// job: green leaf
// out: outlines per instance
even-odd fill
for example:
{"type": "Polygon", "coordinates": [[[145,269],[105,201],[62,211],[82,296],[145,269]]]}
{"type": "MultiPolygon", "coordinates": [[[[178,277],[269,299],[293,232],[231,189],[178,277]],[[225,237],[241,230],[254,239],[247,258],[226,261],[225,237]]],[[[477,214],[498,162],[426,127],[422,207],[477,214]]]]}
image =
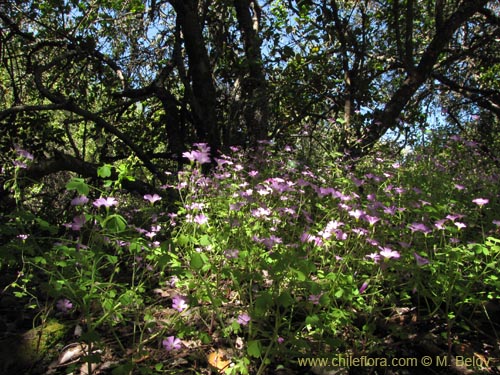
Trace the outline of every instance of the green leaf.
{"type": "Polygon", "coordinates": [[[191,241],[190,237],[186,235],[182,234],[176,238],[177,245],[184,246],[190,243],[191,241]]]}
{"type": "Polygon", "coordinates": [[[113,215],[108,216],[104,222],[103,223],[103,227],[113,233],[117,233],[122,232],[126,229],[127,225],[126,221],[125,220],[122,216],[117,214],[113,214],[113,215]]]}
{"type": "Polygon", "coordinates": [[[38,256],[33,259],[34,263],[38,264],[42,264],[43,265],[47,264],[47,260],[43,257],[38,256]]]}
{"type": "Polygon", "coordinates": [[[319,315],[313,314],[315,315],[310,315],[306,317],[305,322],[305,323],[309,325],[314,326],[318,324],[320,320],[318,316],[319,315]]]}
{"type": "Polygon", "coordinates": [[[262,349],[262,345],[260,341],[258,340],[253,340],[248,342],[247,353],[248,355],[253,357],[258,358],[261,356],[262,349]]]}
{"type": "Polygon", "coordinates": [[[204,235],[200,238],[199,243],[200,245],[205,247],[211,245],[210,239],[209,239],[208,235],[204,235]]]}
{"type": "Polygon", "coordinates": [[[74,177],[67,183],[66,188],[68,190],[76,190],[79,194],[84,195],[88,195],[89,191],[89,187],[85,182],[83,178],[80,178],[74,177]]]}
{"type": "Polygon", "coordinates": [[[273,299],[270,293],[265,292],[259,296],[255,301],[255,306],[254,306],[256,314],[261,316],[264,315],[273,304],[273,299]]]}
{"type": "Polygon", "coordinates": [[[106,257],[111,264],[116,264],[118,261],[118,257],[114,255],[107,254],[106,257]]]}
{"type": "Polygon", "coordinates": [[[110,177],[111,175],[111,170],[112,166],[108,164],[106,164],[100,167],[99,167],[97,171],[98,177],[105,178],[110,177]]]}
{"type": "Polygon", "coordinates": [[[293,298],[289,292],[284,292],[278,297],[277,302],[279,306],[282,306],[286,308],[290,306],[294,303],[294,299],[293,298]]]}
{"type": "Polygon", "coordinates": [[[204,264],[205,263],[201,254],[199,253],[194,253],[191,258],[190,264],[191,268],[198,270],[202,268],[204,264]]]}
{"type": "Polygon", "coordinates": [[[306,279],[306,275],[301,271],[296,269],[292,269],[292,271],[296,276],[299,281],[305,281],[306,279]]]}
{"type": "Polygon", "coordinates": [[[162,369],[163,368],[163,364],[161,363],[157,363],[155,366],[155,370],[158,372],[160,372],[162,369]]]}

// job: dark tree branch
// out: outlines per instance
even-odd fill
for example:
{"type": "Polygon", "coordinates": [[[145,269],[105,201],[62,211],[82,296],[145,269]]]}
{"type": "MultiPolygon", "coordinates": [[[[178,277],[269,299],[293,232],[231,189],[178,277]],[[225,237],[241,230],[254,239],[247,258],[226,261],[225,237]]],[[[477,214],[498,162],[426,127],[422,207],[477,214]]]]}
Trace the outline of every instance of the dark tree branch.
{"type": "Polygon", "coordinates": [[[406,79],[394,93],[383,109],[375,113],[373,122],[372,122],[358,147],[357,153],[361,152],[361,149],[368,149],[372,147],[378,139],[390,129],[395,127],[398,117],[416,92],[421,86],[431,75],[435,66],[444,50],[457,30],[462,25],[475,14],[480,11],[488,2],[488,0],[476,0],[474,1],[465,1],[460,4],[458,8],[448,19],[444,21],[441,27],[437,29],[433,38],[425,50],[417,67],[411,72],[407,72],[408,76],[406,79]]]}
{"type": "Polygon", "coordinates": [[[165,181],[164,175],[160,173],[144,152],[131,140],[123,133],[111,124],[101,117],[92,112],[85,109],[79,106],[73,101],[58,93],[53,92],[44,85],[42,76],[46,66],[32,65],[30,60],[31,70],[33,71],[35,84],[38,90],[44,97],[48,99],[54,104],[59,106],[63,109],[76,114],[83,118],[93,122],[98,127],[117,137],[121,141],[132,150],[137,157],[141,160],[146,168],[156,177],[163,182],[165,181]]]}
{"type": "Polygon", "coordinates": [[[58,104],[52,103],[54,104],[40,105],[20,105],[11,107],[4,110],[0,112],[0,121],[4,119],[13,114],[25,112],[33,112],[49,110],[59,110],[64,109],[64,105],[58,104]]]}
{"type": "Polygon", "coordinates": [[[243,38],[243,41],[247,63],[248,78],[243,79],[242,87],[246,100],[244,113],[248,134],[252,144],[256,145],[258,140],[262,140],[267,139],[269,114],[266,78],[263,65],[261,53],[261,41],[258,34],[260,18],[260,8],[256,0],[234,0],[234,4],[241,34],[243,38]]]}
{"type": "MultiPolygon", "coordinates": [[[[44,177],[58,172],[67,171],[73,172],[85,178],[97,178],[97,173],[98,165],[93,163],[87,162],[65,153],[57,152],[55,157],[50,159],[41,160],[29,166],[27,169],[21,170],[19,177],[34,181],[39,181],[44,177]]],[[[154,186],[140,181],[133,181],[125,180],[121,182],[123,188],[132,193],[143,195],[155,192],[159,192],[154,186]]],[[[172,189],[162,190],[162,194],[168,196],[170,202],[174,202],[177,197],[176,192],[172,189]]],[[[117,179],[118,175],[114,171],[109,179],[117,179]]]]}
{"type": "Polygon", "coordinates": [[[198,14],[198,0],[169,0],[177,14],[177,20],[181,26],[183,39],[189,62],[189,71],[192,81],[192,90],[193,96],[191,104],[194,113],[194,125],[197,132],[197,136],[199,140],[208,142],[214,152],[220,149],[220,136],[219,125],[216,112],[217,103],[215,86],[212,77],[213,72],[209,62],[208,54],[203,36],[201,19],[198,14]]]}
{"type": "Polygon", "coordinates": [[[467,86],[461,85],[455,82],[441,74],[437,73],[433,73],[431,76],[453,91],[458,93],[471,100],[478,105],[483,108],[494,113],[500,120],[500,92],[493,90],[484,90],[467,86]]]}

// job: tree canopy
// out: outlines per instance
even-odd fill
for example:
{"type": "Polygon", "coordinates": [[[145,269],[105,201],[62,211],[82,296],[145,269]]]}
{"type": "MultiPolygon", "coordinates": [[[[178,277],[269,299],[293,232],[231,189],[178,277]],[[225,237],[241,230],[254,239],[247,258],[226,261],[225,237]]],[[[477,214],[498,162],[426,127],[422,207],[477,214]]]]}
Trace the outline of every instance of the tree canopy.
{"type": "Polygon", "coordinates": [[[95,174],[95,168],[104,163],[134,162],[146,180],[165,182],[164,170],[176,169],[183,153],[193,142],[208,142],[214,154],[235,145],[255,145],[258,140],[271,140],[282,146],[288,143],[299,145],[305,150],[342,151],[357,157],[367,153],[381,140],[397,142],[402,147],[418,142],[426,129],[444,128],[449,134],[470,133],[483,142],[483,151],[493,153],[500,111],[499,60],[500,32],[497,2],[492,0],[462,1],[455,0],[321,1],[194,0],[108,1],[45,0],[4,3],[0,5],[1,78],[0,121],[3,131],[0,145],[4,154],[18,145],[34,151],[38,162],[32,166],[32,173],[37,176],[68,169],[87,176],[95,174]]]}

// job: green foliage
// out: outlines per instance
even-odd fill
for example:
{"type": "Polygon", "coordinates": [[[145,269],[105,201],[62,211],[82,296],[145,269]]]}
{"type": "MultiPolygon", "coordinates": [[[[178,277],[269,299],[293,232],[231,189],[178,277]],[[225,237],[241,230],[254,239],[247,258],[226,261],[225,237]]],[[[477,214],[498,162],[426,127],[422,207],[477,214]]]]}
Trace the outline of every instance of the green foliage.
{"type": "Polygon", "coordinates": [[[80,178],[74,177],[67,183],[66,187],[69,191],[74,190],[76,190],[80,195],[84,195],[85,196],[89,194],[90,189],[83,178],[80,178]]]}
{"type": "MultiPolygon", "coordinates": [[[[206,145],[200,145],[188,155],[194,160],[177,175],[179,196],[176,212],[166,212],[160,196],[146,195],[140,203],[119,194],[120,181],[131,173],[128,167],[101,166],[97,174],[111,182],[101,191],[79,176],[67,179],[66,191],[75,197],[67,211],[67,224],[59,229],[50,219],[42,219],[23,208],[0,228],[2,235],[9,237],[0,249],[3,255],[2,270],[21,270],[5,290],[19,297],[31,297],[31,308],[40,309],[42,299],[54,302],[45,314],[62,318],[79,317],[87,326],[79,339],[91,347],[103,346],[104,337],[114,339],[124,356],[131,347],[133,358],[118,364],[115,373],[177,370],[171,364],[155,367],[160,357],[176,355],[184,343],[195,342],[198,346],[231,348],[229,373],[264,373],[272,366],[293,364],[293,359],[305,354],[321,355],[354,351],[370,356],[385,350],[377,330],[396,309],[416,309],[422,323],[438,319],[446,325],[442,334],[450,341],[481,313],[486,302],[498,300],[500,249],[497,186],[499,171],[480,154],[475,143],[455,137],[443,143],[439,138],[427,148],[416,149],[401,161],[379,153],[359,161],[355,168],[338,158],[314,170],[295,160],[299,157],[290,146],[278,151],[263,143],[249,154],[235,148],[231,155],[221,155],[212,171],[204,174],[201,163],[207,162],[206,145]],[[151,299],[153,289],[166,296],[159,300],[151,299]],[[151,362],[141,366],[140,358],[150,354],[151,362]],[[85,199],[98,191],[101,198],[85,199]]],[[[102,359],[91,352],[80,360],[90,365],[102,359]]],[[[15,181],[7,186],[18,186],[20,197],[24,194],[15,181]]],[[[408,335],[399,328],[398,338],[408,335]]]]}

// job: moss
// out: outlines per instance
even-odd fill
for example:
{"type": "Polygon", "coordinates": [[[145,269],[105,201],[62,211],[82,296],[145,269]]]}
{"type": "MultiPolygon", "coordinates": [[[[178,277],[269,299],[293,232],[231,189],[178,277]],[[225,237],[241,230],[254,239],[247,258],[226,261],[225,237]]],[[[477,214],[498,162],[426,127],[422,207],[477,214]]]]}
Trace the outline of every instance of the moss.
{"type": "Polygon", "coordinates": [[[42,325],[34,328],[21,335],[17,335],[4,340],[0,342],[0,373],[16,373],[24,370],[33,368],[36,364],[44,359],[52,348],[64,337],[67,331],[67,327],[56,321],[50,321],[42,325]]]}

